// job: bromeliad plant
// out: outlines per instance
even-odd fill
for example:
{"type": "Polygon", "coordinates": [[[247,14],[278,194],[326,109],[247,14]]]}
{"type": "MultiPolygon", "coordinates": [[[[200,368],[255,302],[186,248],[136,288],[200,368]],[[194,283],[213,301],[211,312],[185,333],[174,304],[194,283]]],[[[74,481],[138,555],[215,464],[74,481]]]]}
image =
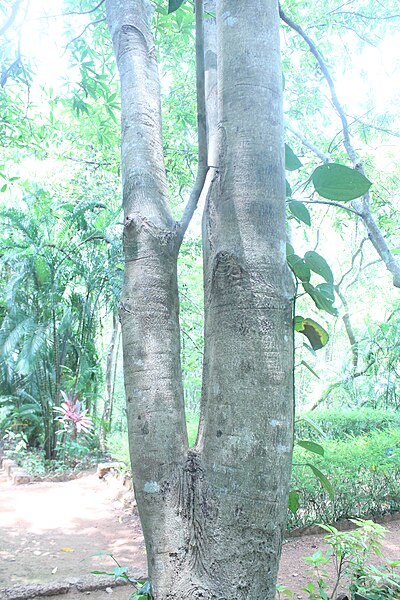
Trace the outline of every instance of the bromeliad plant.
{"type": "Polygon", "coordinates": [[[79,399],[79,395],[74,395],[71,391],[67,394],[63,391],[60,392],[64,400],[60,407],[54,407],[54,410],[60,413],[55,419],[61,423],[63,427],[58,431],[61,433],[66,432],[70,433],[73,439],[76,439],[79,433],[85,434],[89,434],[93,427],[93,421],[87,414],[87,410],[82,408],[82,403],[79,399]]]}

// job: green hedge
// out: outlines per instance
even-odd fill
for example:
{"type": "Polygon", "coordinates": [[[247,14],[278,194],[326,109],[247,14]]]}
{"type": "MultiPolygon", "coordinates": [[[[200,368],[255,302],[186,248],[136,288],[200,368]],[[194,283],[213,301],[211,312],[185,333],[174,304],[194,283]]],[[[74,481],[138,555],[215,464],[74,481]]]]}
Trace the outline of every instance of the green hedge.
{"type": "Polygon", "coordinates": [[[392,412],[380,410],[369,409],[347,410],[337,410],[326,409],[322,410],[318,410],[307,413],[306,418],[311,420],[325,434],[323,436],[309,423],[300,416],[296,420],[296,436],[300,439],[323,439],[323,437],[330,439],[342,439],[348,436],[360,436],[376,430],[382,430],[390,428],[400,428],[400,412],[392,412]]]}
{"type": "MultiPolygon", "coordinates": [[[[320,523],[331,523],[343,518],[379,515],[400,510],[400,428],[373,431],[365,435],[350,435],[350,426],[343,422],[342,431],[348,429],[342,440],[333,440],[327,439],[319,440],[325,451],[324,458],[309,452],[295,445],[291,489],[299,491],[300,507],[296,514],[289,513],[288,522],[289,529],[320,523]],[[333,499],[324,491],[309,467],[303,466],[304,463],[311,463],[326,475],[334,488],[335,494],[333,499]]],[[[113,457],[129,464],[129,456],[127,434],[123,436],[111,436],[109,443],[109,450],[113,457]]],[[[196,438],[197,422],[194,416],[188,423],[189,438],[192,446],[196,438]]],[[[316,439],[316,432],[312,429],[308,437],[304,429],[302,439],[316,439]]]]}
{"type": "Polygon", "coordinates": [[[340,519],[352,517],[363,517],[371,515],[379,515],[400,510],[400,428],[388,430],[372,432],[363,437],[355,436],[344,441],[330,440],[322,442],[325,452],[324,458],[308,452],[299,447],[295,447],[291,487],[299,493],[300,507],[296,514],[289,513],[289,529],[319,523],[331,523],[340,519]],[[309,467],[303,465],[307,462],[313,464],[327,476],[335,491],[333,499],[324,491],[309,467]]]}

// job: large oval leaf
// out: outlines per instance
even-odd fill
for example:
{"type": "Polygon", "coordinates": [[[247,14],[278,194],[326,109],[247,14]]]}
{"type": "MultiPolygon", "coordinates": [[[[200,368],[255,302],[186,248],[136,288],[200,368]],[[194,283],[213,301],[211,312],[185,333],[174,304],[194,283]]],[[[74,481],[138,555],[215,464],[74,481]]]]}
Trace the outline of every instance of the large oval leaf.
{"type": "Polygon", "coordinates": [[[288,503],[288,507],[291,512],[295,514],[299,508],[300,506],[299,495],[297,491],[293,490],[289,492],[288,503]]]}
{"type": "Polygon", "coordinates": [[[295,254],[288,254],[287,257],[287,261],[290,267],[298,279],[303,282],[310,282],[311,273],[310,269],[302,258],[295,254]]]}
{"type": "Polygon", "coordinates": [[[340,164],[334,163],[328,163],[320,166],[316,168],[312,175],[312,180],[316,191],[324,198],[337,201],[349,201],[362,196],[367,193],[372,184],[364,175],[355,170],[340,164]]]}
{"type": "Polygon", "coordinates": [[[324,456],[324,448],[319,444],[310,440],[297,440],[297,445],[305,449],[310,452],[312,452],[321,456],[324,456]]]}
{"type": "Polygon", "coordinates": [[[307,251],[304,256],[304,260],[311,270],[320,275],[324,278],[327,283],[333,283],[333,275],[331,270],[326,260],[320,255],[314,251],[307,251]]]}
{"type": "Polygon", "coordinates": [[[285,169],[291,171],[293,171],[298,169],[303,165],[297,156],[293,151],[288,144],[285,144],[285,169]]]}
{"type": "Polygon", "coordinates": [[[306,206],[302,202],[295,200],[293,200],[288,203],[289,210],[292,213],[294,217],[308,225],[311,225],[311,219],[310,214],[306,206]]]}
{"type": "Polygon", "coordinates": [[[321,284],[315,287],[307,282],[303,282],[303,286],[305,291],[309,294],[318,308],[325,311],[334,316],[337,316],[338,310],[333,306],[334,302],[334,295],[332,291],[332,286],[328,284],[321,284]]]}
{"type": "Polygon", "coordinates": [[[301,317],[296,316],[294,321],[295,325],[295,331],[299,332],[305,335],[308,339],[314,351],[320,349],[326,345],[329,339],[329,336],[325,329],[311,318],[304,319],[301,317]]]}
{"type": "Polygon", "coordinates": [[[171,13],[175,11],[182,5],[185,0],[169,0],[168,7],[168,13],[171,13]]]}

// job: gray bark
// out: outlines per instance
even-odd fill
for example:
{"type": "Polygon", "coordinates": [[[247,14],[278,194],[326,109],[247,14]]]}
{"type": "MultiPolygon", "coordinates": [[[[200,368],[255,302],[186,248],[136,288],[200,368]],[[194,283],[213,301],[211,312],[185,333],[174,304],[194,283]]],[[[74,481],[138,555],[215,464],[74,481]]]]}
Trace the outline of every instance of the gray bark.
{"type": "MultiPolygon", "coordinates": [[[[206,249],[205,272],[205,355],[201,426],[196,447],[188,451],[181,374],[176,264],[181,234],[169,211],[161,146],[158,73],[150,29],[150,3],[145,0],[107,0],[107,16],[121,78],[122,110],[122,162],[125,221],[124,243],[126,266],[120,313],[122,329],[129,434],[135,492],[145,537],[153,596],[158,600],[193,600],[197,598],[221,600],[273,600],[286,510],[291,461],[293,418],[293,340],[292,311],[293,285],[285,258],[285,189],[282,102],[278,6],[275,0],[256,0],[252,7],[240,0],[219,0],[217,8],[218,48],[218,148],[213,157],[218,161],[205,218],[206,249]]],[[[209,116],[209,141],[212,127],[213,116],[209,116]]]]}

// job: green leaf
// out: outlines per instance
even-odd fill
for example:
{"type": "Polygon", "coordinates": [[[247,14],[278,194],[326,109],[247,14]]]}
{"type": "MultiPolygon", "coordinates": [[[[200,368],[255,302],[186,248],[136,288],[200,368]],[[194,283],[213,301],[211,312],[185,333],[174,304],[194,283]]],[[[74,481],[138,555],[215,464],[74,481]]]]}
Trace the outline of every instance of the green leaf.
{"type": "Polygon", "coordinates": [[[329,335],[324,328],[312,319],[310,318],[303,319],[302,317],[295,317],[294,325],[297,332],[301,333],[307,337],[314,351],[320,349],[326,345],[329,339],[329,335]]]}
{"type": "Polygon", "coordinates": [[[286,197],[290,198],[292,194],[292,190],[290,185],[288,181],[287,180],[286,178],[286,197]]]}
{"type": "Polygon", "coordinates": [[[288,501],[288,507],[290,511],[294,514],[296,513],[300,506],[299,495],[297,491],[291,491],[289,492],[288,501]]]}
{"type": "Polygon", "coordinates": [[[325,438],[327,436],[326,435],[322,429],[311,419],[307,415],[303,415],[298,419],[301,420],[302,420],[309,424],[320,436],[325,438]]]}
{"type": "Polygon", "coordinates": [[[317,468],[313,465],[307,462],[307,466],[312,470],[314,474],[320,482],[322,487],[323,487],[328,494],[332,501],[334,499],[334,495],[335,495],[332,485],[324,474],[317,468]]]}
{"type": "Polygon", "coordinates": [[[333,274],[326,260],[320,255],[314,251],[309,251],[305,253],[304,258],[305,261],[311,270],[320,275],[329,283],[333,283],[334,279],[333,274]]]}
{"type": "Polygon", "coordinates": [[[1,187],[0,192],[5,192],[7,188],[7,183],[6,183],[1,187]]]}
{"type": "Polygon", "coordinates": [[[182,5],[185,0],[169,0],[168,7],[168,14],[169,14],[176,11],[182,5]]]}
{"type": "Polygon", "coordinates": [[[129,569],[126,565],[125,567],[117,566],[118,567],[114,567],[114,575],[115,579],[121,577],[128,572],[129,569]]]}
{"type": "Polygon", "coordinates": [[[338,315],[337,309],[333,306],[334,300],[331,293],[328,294],[328,291],[321,286],[326,286],[329,284],[321,284],[315,287],[307,282],[303,282],[303,286],[305,291],[309,294],[318,308],[325,311],[334,316],[338,315]]]}
{"type": "Polygon", "coordinates": [[[289,254],[287,257],[287,261],[290,267],[298,279],[303,282],[309,282],[311,274],[310,269],[303,259],[295,254],[289,254]]]}
{"type": "Polygon", "coordinates": [[[312,175],[312,180],[316,191],[324,198],[337,201],[349,201],[362,196],[367,193],[372,184],[364,175],[355,170],[340,164],[334,163],[329,163],[316,168],[312,175]]]}
{"type": "Polygon", "coordinates": [[[307,368],[317,379],[320,379],[319,375],[316,372],[306,361],[302,360],[300,364],[301,364],[307,368]]]}
{"type": "Polygon", "coordinates": [[[293,151],[288,144],[285,144],[285,169],[291,171],[293,171],[299,169],[302,165],[301,161],[299,159],[293,151]]]}
{"type": "Polygon", "coordinates": [[[291,200],[288,204],[289,209],[293,216],[308,225],[311,225],[311,219],[310,214],[308,210],[305,205],[301,202],[296,200],[291,200]]]}
{"type": "Polygon", "coordinates": [[[297,445],[309,451],[321,456],[324,456],[324,448],[319,444],[309,440],[297,440],[297,445]]]}
{"type": "Polygon", "coordinates": [[[333,284],[329,283],[323,283],[316,286],[315,285],[315,290],[322,294],[329,300],[333,303],[334,303],[335,299],[335,294],[333,284]]]}
{"type": "Polygon", "coordinates": [[[305,342],[303,342],[303,347],[304,347],[314,356],[316,356],[316,353],[310,345],[305,342]]]}

